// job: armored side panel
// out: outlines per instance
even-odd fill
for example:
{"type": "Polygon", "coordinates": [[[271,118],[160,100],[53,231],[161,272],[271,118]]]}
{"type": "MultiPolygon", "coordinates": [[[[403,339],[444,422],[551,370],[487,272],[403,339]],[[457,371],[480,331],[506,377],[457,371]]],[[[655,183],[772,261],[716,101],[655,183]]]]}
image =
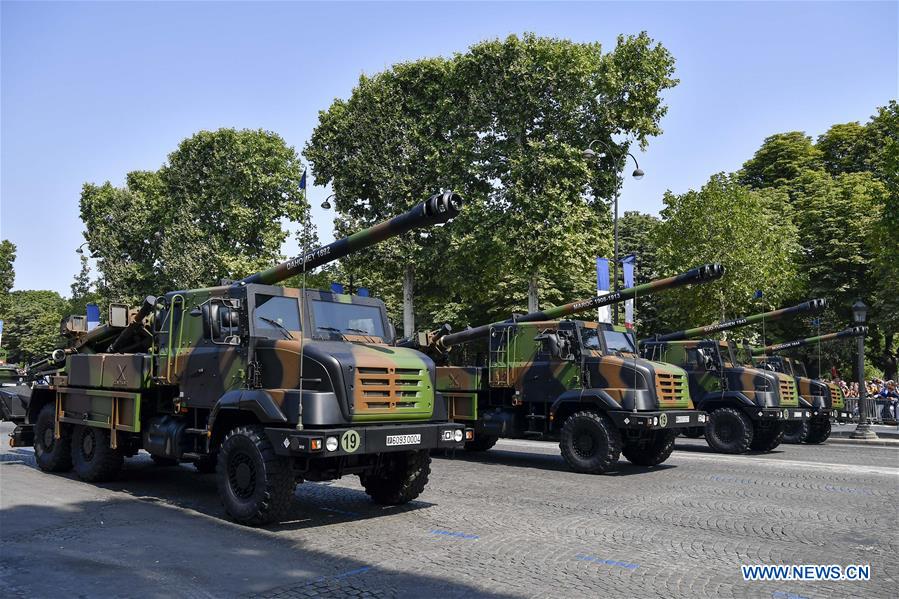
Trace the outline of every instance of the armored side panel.
{"type": "Polygon", "coordinates": [[[75,354],[68,357],[67,369],[69,386],[76,387],[133,390],[146,389],[150,385],[152,370],[152,356],[147,354],[75,354]]]}

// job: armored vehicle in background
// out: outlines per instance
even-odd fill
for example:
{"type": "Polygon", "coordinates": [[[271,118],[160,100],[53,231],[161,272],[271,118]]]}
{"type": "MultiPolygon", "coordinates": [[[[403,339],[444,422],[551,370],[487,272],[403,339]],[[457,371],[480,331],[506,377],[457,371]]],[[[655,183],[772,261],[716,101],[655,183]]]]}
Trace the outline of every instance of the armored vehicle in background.
{"type": "Polygon", "coordinates": [[[771,451],[781,443],[787,421],[806,421],[812,413],[800,407],[797,387],[793,378],[785,374],[743,366],[738,361],[733,343],[706,338],[712,334],[763,321],[772,321],[791,315],[817,312],[824,309],[824,300],[812,300],[795,306],[662,335],[641,341],[641,353],[646,358],[675,364],[688,371],[691,394],[697,407],[710,414],[705,429],[694,428],[684,432],[686,436],[697,438],[704,434],[709,446],[719,452],[737,454],[749,451],[771,451]]]}
{"type": "Polygon", "coordinates": [[[723,267],[714,263],[669,278],[491,324],[450,334],[434,334],[420,341],[438,355],[454,346],[485,339],[489,347],[487,364],[475,366],[437,366],[437,387],[445,395],[451,420],[475,427],[475,439],[467,444],[468,449],[487,450],[501,437],[548,439],[559,439],[561,453],[572,470],[584,473],[602,473],[614,466],[622,452],[631,463],[654,466],[668,459],[677,428],[705,425],[705,414],[695,409],[689,394],[686,373],[680,368],[639,358],[633,333],[624,328],[601,323],[564,319],[573,314],[682,285],[710,282],[723,275],[723,267]]]}
{"type": "Polygon", "coordinates": [[[73,469],[83,481],[102,481],[115,477],[125,458],[143,448],[159,463],[193,462],[201,472],[216,471],[219,495],[227,513],[238,522],[256,525],[285,517],[298,480],[329,480],[355,473],[372,499],[381,504],[402,504],[418,496],[428,482],[431,449],[463,447],[464,426],[448,422],[444,398],[436,390],[435,363],[423,353],[391,345],[395,335],[383,303],[378,299],[283,287],[274,284],[406,231],[449,221],[461,209],[462,198],[450,192],[435,195],[401,215],[238,281],[215,287],[168,292],[160,298],[148,297],[137,311],[113,304],[108,323],[88,332],[76,318],[62,323],[72,342],[67,350],[59,350],[32,371],[47,371],[50,381],[33,387],[25,419],[10,439],[17,446],[33,443],[39,468],[53,473],[73,469]]]}
{"type": "Polygon", "coordinates": [[[868,328],[856,326],[838,332],[805,338],[759,348],[750,348],[753,363],[760,368],[766,368],[792,376],[796,381],[801,402],[812,410],[812,418],[806,422],[792,422],[787,425],[784,437],[784,443],[803,443],[818,444],[827,440],[831,432],[831,418],[843,420],[851,420],[853,416],[846,410],[845,397],[839,386],[832,382],[828,382],[808,377],[804,364],[791,358],[774,354],[795,348],[813,344],[866,335],[868,328]]]}

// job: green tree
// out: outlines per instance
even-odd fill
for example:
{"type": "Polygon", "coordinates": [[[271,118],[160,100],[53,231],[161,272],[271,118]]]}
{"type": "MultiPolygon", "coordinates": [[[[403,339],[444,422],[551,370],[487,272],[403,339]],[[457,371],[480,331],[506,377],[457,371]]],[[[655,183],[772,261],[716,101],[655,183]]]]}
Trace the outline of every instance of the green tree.
{"type": "Polygon", "coordinates": [[[42,358],[56,347],[60,340],[59,327],[61,319],[66,315],[68,304],[57,292],[41,290],[27,290],[25,291],[14,291],[9,294],[9,300],[4,316],[3,344],[8,353],[8,362],[13,363],[27,363],[42,358]]]}
{"type": "Polygon", "coordinates": [[[68,314],[85,314],[87,303],[96,303],[100,299],[99,294],[95,291],[93,282],[91,279],[89,262],[86,256],[80,255],[80,268],[79,272],[75,277],[71,286],[71,295],[69,299],[69,303],[68,314]]]}
{"type": "Polygon", "coordinates": [[[310,246],[314,241],[305,194],[299,188],[303,168],[294,150],[276,134],[261,130],[220,129],[216,131],[202,131],[182,142],[158,172],[138,171],[127,174],[125,188],[117,188],[108,183],[101,185],[85,184],[81,198],[81,215],[86,227],[85,235],[100,272],[99,291],[105,298],[136,301],[142,296],[168,290],[217,284],[220,278],[240,278],[281,260],[280,248],[288,233],[281,225],[282,218],[299,222],[310,246]]]}
{"type": "MultiPolygon", "coordinates": [[[[619,219],[619,255],[624,256],[632,253],[636,258],[635,284],[640,285],[660,277],[656,243],[656,230],[660,222],[659,218],[636,211],[627,211],[619,219]]],[[[658,299],[654,294],[643,298],[639,298],[635,306],[635,329],[639,338],[645,337],[655,332],[660,332],[663,325],[659,320],[658,299]]]]}
{"type": "Polygon", "coordinates": [[[619,39],[616,49],[604,54],[599,46],[528,35],[480,43],[449,59],[429,59],[398,65],[373,77],[363,77],[348,100],[338,100],[323,114],[304,153],[313,165],[317,184],[331,184],[337,196],[338,230],[367,225],[403,209],[438,188],[459,190],[472,202],[453,226],[377,247],[381,261],[365,255],[367,274],[387,296],[388,306],[405,303],[404,331],[412,332],[411,291],[414,286],[428,323],[447,319],[458,325],[500,317],[536,304],[538,288],[545,303],[555,303],[592,290],[593,256],[608,249],[609,217],[605,200],[613,195],[624,160],[605,159],[601,169],[584,161],[581,151],[593,139],[609,140],[612,135],[629,136],[642,146],[661,131],[658,124],[665,111],[660,94],[673,85],[673,59],[666,50],[644,34],[619,39]]]}
{"type": "Polygon", "coordinates": [[[654,240],[658,250],[659,273],[665,277],[705,263],[720,262],[726,267],[726,276],[715,283],[691,287],[658,295],[658,302],[665,321],[672,329],[686,328],[778,307],[795,293],[798,274],[795,262],[797,253],[796,230],[789,216],[779,210],[784,201],[779,192],[751,190],[740,184],[734,175],[717,174],[698,191],[689,191],[681,195],[666,193],[660,223],[655,229],[654,240]],[[752,300],[756,290],[763,291],[763,300],[759,302],[752,300]]]}
{"type": "Polygon", "coordinates": [[[10,291],[14,284],[15,276],[14,265],[16,254],[16,245],[6,239],[0,242],[0,320],[3,319],[4,306],[8,297],[10,291]]]}
{"type": "Polygon", "coordinates": [[[823,167],[824,159],[821,150],[812,143],[812,139],[803,132],[795,131],[773,135],[766,138],[761,147],[749,161],[745,162],[739,176],[739,182],[753,188],[779,187],[789,183],[808,170],[817,170],[823,167]]]}
{"type": "Polygon", "coordinates": [[[870,148],[868,144],[868,137],[865,127],[856,122],[833,125],[825,134],[819,136],[815,147],[821,152],[823,166],[831,175],[867,170],[869,165],[870,148]]]}

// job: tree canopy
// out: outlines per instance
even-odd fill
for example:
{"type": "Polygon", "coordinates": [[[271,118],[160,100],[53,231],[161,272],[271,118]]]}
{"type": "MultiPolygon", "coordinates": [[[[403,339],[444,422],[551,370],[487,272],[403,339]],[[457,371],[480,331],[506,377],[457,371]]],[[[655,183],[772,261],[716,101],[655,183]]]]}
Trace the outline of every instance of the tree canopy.
{"type": "Polygon", "coordinates": [[[428,324],[448,320],[458,325],[502,318],[536,300],[537,290],[545,303],[559,303],[593,290],[592,257],[610,250],[607,204],[619,183],[618,176],[629,141],[615,146],[613,136],[626,137],[643,147],[660,132],[660,120],[665,113],[662,92],[676,84],[671,54],[644,34],[620,38],[615,48],[604,54],[600,45],[527,35],[483,42],[449,58],[426,59],[397,65],[372,77],[363,76],[347,100],[338,99],[323,113],[304,154],[312,163],[316,184],[330,184],[336,194],[337,231],[369,225],[404,209],[438,189],[456,189],[471,203],[453,226],[384,244],[357,258],[366,262],[365,276],[397,314],[405,281],[408,288],[410,271],[414,272],[420,312],[428,324]],[[584,159],[581,151],[597,138],[620,150],[604,158],[600,168],[584,159]]]}

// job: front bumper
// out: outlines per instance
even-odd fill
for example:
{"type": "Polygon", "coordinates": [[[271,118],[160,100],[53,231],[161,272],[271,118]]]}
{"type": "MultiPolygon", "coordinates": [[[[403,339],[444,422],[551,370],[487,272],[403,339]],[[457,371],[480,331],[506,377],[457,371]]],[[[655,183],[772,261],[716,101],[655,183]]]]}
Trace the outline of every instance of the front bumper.
{"type": "Polygon", "coordinates": [[[801,421],[810,419],[812,416],[812,409],[799,406],[801,407],[777,408],[772,407],[760,408],[748,408],[744,411],[754,420],[771,421],[801,421]]]}
{"type": "Polygon", "coordinates": [[[618,429],[647,430],[676,429],[694,427],[704,427],[707,421],[707,413],[697,410],[665,410],[661,411],[641,411],[637,412],[627,411],[610,411],[606,412],[611,418],[618,429]]]}
{"type": "Polygon", "coordinates": [[[363,425],[352,427],[304,430],[270,427],[264,430],[278,455],[302,457],[326,457],[349,456],[407,451],[439,449],[462,449],[466,440],[473,440],[473,430],[457,423],[425,423],[419,424],[363,425]]]}

